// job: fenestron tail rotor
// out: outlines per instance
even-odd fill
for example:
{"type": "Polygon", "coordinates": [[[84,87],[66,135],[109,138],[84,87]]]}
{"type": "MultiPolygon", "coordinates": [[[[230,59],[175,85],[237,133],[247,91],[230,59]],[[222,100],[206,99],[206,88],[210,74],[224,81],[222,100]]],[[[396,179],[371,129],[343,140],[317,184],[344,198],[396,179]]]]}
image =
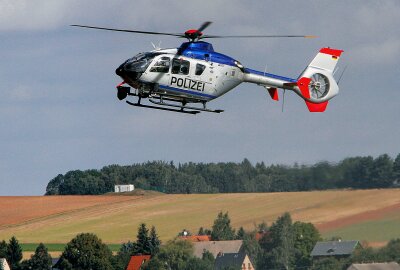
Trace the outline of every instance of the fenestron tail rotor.
{"type": "Polygon", "coordinates": [[[312,97],[316,99],[320,99],[324,97],[328,94],[330,86],[329,81],[329,80],[325,75],[318,73],[316,73],[311,76],[311,81],[309,85],[309,88],[311,96],[312,97]]]}

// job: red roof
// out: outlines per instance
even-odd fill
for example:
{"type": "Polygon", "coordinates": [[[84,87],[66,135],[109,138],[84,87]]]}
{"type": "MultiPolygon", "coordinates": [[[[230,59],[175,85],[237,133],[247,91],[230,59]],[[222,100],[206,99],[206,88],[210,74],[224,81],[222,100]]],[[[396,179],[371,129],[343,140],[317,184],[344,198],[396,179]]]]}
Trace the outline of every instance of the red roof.
{"type": "Polygon", "coordinates": [[[127,270],[139,270],[144,263],[149,260],[150,260],[151,256],[149,255],[136,255],[131,257],[130,261],[126,269],[127,270]]]}
{"type": "Polygon", "coordinates": [[[265,232],[261,231],[262,232],[257,232],[255,237],[257,241],[260,241],[264,236],[268,236],[270,233],[269,231],[265,232]]]}
{"type": "Polygon", "coordinates": [[[185,240],[191,241],[192,242],[196,242],[211,241],[211,236],[207,235],[195,235],[191,236],[181,236],[180,239],[185,240]]]}

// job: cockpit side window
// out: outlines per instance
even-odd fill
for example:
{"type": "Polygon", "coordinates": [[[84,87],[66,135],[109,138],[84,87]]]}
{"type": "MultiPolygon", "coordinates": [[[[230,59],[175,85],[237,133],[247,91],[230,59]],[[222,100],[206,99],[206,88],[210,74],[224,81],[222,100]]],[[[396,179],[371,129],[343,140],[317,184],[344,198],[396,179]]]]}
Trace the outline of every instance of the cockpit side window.
{"type": "Polygon", "coordinates": [[[125,62],[126,68],[134,72],[145,72],[147,68],[150,64],[153,59],[153,58],[157,56],[157,54],[153,53],[139,53],[139,54],[129,59],[125,62]]]}
{"type": "Polygon", "coordinates": [[[167,73],[169,72],[170,62],[170,58],[168,57],[162,57],[153,65],[155,66],[151,67],[150,72],[154,72],[167,73]]]}
{"type": "Polygon", "coordinates": [[[202,74],[204,71],[206,67],[207,66],[197,63],[196,66],[195,75],[199,76],[202,75],[202,74]]]}
{"type": "Polygon", "coordinates": [[[172,74],[188,75],[190,67],[190,62],[185,60],[179,59],[173,59],[172,66],[172,74]]]}

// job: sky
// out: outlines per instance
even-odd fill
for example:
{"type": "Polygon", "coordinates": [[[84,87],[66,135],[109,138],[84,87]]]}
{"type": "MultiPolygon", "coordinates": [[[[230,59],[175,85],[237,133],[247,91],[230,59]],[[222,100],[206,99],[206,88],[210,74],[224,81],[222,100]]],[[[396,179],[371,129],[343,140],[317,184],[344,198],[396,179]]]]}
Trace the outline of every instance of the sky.
{"type": "Polygon", "coordinates": [[[0,0],[0,196],[44,194],[47,183],[53,178],[70,170],[100,169],[104,166],[114,164],[126,165],[155,160],[182,162],[239,162],[246,158],[254,163],[263,161],[267,164],[311,164],[321,161],[337,162],[349,156],[377,156],[386,153],[394,157],[399,153],[400,124],[400,92],[397,79],[400,74],[400,0],[310,1],[285,0],[279,1],[241,1],[237,0],[169,1],[143,0],[138,1],[68,0],[47,1],[29,0],[0,0]],[[114,72],[122,62],[140,52],[152,50],[152,42],[166,48],[178,47],[183,40],[164,36],[150,36],[75,28],[68,25],[79,24],[149,31],[181,33],[199,26],[206,21],[214,22],[204,32],[210,35],[292,34],[301,35],[318,35],[317,39],[234,39],[212,40],[215,50],[237,59],[246,67],[284,76],[296,78],[313,58],[320,48],[328,46],[345,50],[339,62],[339,73],[348,67],[340,83],[340,94],[331,100],[325,113],[309,113],[305,104],[296,94],[287,92],[282,113],[282,102],[274,102],[263,87],[251,84],[242,84],[225,95],[209,103],[208,108],[226,110],[221,114],[202,113],[194,116],[132,107],[117,99],[115,86],[122,81],[114,72]]]}

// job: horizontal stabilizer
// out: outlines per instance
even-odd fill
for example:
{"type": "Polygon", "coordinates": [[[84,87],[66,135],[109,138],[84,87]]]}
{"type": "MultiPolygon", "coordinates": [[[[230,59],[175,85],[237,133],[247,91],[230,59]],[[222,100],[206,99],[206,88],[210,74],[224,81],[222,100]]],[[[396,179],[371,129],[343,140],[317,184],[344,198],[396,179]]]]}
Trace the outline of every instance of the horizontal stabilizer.
{"type": "Polygon", "coordinates": [[[279,101],[278,90],[277,88],[267,88],[268,91],[272,99],[276,101],[279,101]]]}
{"type": "Polygon", "coordinates": [[[308,108],[310,112],[323,112],[325,111],[328,104],[328,101],[321,103],[314,103],[307,101],[305,101],[308,108]]]}

